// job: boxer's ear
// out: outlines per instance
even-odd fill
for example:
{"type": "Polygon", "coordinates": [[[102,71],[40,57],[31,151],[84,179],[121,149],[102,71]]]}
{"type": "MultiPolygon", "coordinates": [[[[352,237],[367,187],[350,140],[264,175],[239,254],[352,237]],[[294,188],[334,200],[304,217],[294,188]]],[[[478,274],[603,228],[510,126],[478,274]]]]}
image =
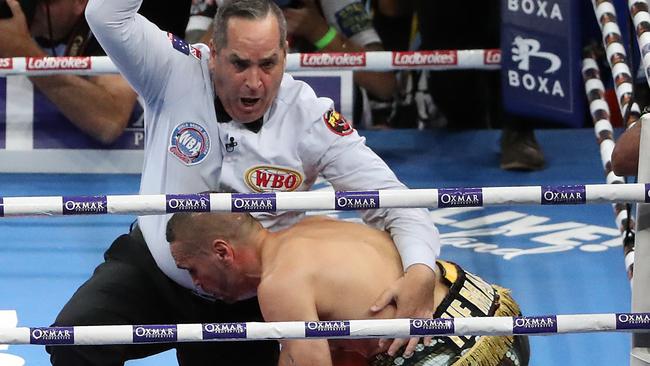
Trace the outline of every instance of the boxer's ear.
{"type": "Polygon", "coordinates": [[[215,239],[212,244],[212,251],[217,257],[221,261],[225,264],[229,264],[233,262],[234,256],[233,247],[226,241],[222,239],[215,239]]]}

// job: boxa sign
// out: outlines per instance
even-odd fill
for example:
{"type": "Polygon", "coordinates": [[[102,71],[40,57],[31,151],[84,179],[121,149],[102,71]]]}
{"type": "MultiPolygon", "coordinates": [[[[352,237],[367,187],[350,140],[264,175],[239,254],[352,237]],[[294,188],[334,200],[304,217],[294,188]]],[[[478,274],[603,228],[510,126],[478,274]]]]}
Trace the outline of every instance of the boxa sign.
{"type": "Polygon", "coordinates": [[[580,87],[580,40],[579,27],[569,20],[579,18],[578,14],[580,8],[570,0],[502,0],[502,31],[501,35],[503,96],[506,110],[521,115],[547,118],[561,123],[578,127],[582,126],[582,116],[584,104],[584,97],[580,87]]]}

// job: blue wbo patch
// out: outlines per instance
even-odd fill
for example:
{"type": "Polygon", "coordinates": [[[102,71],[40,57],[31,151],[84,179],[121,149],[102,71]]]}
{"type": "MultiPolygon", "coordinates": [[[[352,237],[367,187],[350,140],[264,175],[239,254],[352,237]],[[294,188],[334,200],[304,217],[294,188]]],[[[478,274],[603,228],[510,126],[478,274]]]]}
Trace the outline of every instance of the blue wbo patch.
{"type": "Polygon", "coordinates": [[[173,48],[185,54],[185,55],[189,55],[190,53],[190,47],[187,42],[177,36],[173,34],[168,32],[168,37],[172,44],[173,48]]]}
{"type": "Polygon", "coordinates": [[[197,123],[191,122],[184,122],[177,126],[171,134],[170,141],[169,151],[186,165],[194,165],[200,163],[210,151],[210,141],[209,136],[205,129],[197,123]]]}

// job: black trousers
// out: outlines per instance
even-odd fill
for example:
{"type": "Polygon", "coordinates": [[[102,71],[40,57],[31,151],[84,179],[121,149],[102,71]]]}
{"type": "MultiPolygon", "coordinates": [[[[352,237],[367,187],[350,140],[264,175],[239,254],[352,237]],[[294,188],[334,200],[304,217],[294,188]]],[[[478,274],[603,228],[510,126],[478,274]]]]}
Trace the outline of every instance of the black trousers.
{"type": "MultiPolygon", "coordinates": [[[[54,326],[132,324],[136,325],[254,321],[263,321],[256,298],[234,304],[210,301],[199,297],[172,281],[159,270],[137,227],[131,234],[119,236],[104,254],[105,261],[96,268],[91,278],[80,287],[57,316],[54,326]]],[[[279,349],[276,341],[245,341],[241,342],[214,342],[163,344],[92,346],[50,346],[46,348],[51,357],[52,364],[56,366],[99,365],[103,366],[122,365],[128,360],[142,358],[175,348],[179,365],[240,365],[244,366],[277,365],[279,349]]]]}

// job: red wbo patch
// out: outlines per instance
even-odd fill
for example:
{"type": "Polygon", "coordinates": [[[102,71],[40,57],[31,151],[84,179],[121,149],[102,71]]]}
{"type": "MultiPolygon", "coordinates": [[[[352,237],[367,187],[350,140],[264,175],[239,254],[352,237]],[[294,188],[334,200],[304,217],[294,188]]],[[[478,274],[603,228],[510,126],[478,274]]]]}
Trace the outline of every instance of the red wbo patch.
{"type": "Polygon", "coordinates": [[[328,128],[333,132],[339,135],[344,136],[351,134],[354,130],[351,125],[347,121],[340,113],[332,109],[330,109],[323,115],[323,119],[328,128]]]}

